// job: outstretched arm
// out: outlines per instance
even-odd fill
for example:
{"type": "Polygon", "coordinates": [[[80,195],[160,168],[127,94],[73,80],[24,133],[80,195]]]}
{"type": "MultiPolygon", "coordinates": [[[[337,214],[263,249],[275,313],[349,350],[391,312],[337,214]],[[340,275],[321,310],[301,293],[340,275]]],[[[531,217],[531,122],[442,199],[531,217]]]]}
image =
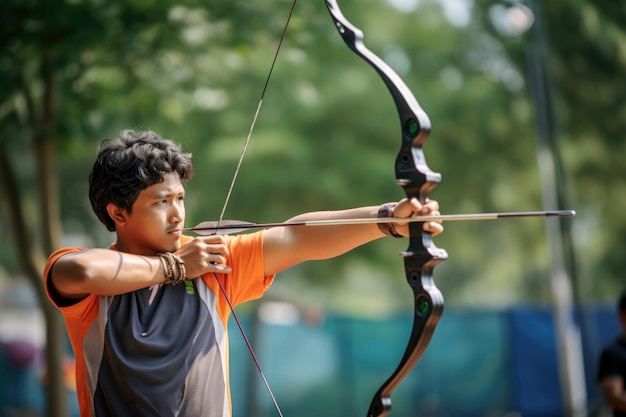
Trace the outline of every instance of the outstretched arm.
{"type": "MultiPolygon", "coordinates": [[[[310,260],[328,259],[338,256],[366,243],[385,236],[376,224],[357,224],[310,227],[278,227],[266,230],[264,234],[265,274],[269,275],[277,273],[299,263],[310,260]]],[[[288,221],[304,221],[334,219],[367,218],[374,218],[378,216],[379,205],[338,211],[326,211],[306,213],[293,218],[288,221]]],[[[394,211],[394,217],[408,217],[418,215],[439,215],[438,202],[430,201],[423,205],[416,199],[404,199],[399,202],[394,211]]],[[[423,225],[425,230],[435,235],[443,232],[443,226],[438,222],[428,222],[423,225]]],[[[404,225],[395,225],[395,232],[404,236],[408,236],[408,227],[404,225]]]]}

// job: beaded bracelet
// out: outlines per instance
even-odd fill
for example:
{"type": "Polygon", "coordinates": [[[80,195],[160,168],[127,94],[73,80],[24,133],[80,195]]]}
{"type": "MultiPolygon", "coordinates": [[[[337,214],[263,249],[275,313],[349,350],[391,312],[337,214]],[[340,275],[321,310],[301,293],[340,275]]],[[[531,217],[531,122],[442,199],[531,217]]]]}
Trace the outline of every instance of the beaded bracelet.
{"type": "MultiPolygon", "coordinates": [[[[380,206],[377,217],[380,218],[394,218],[394,210],[397,205],[394,201],[393,203],[386,203],[380,206]]],[[[390,236],[397,238],[402,238],[405,237],[397,233],[393,224],[389,223],[378,223],[379,228],[385,235],[390,236]]]]}
{"type": "Polygon", "coordinates": [[[165,275],[166,279],[164,283],[170,285],[174,285],[178,284],[182,282],[186,279],[186,268],[182,260],[176,255],[170,252],[167,252],[158,254],[164,266],[165,275]]]}

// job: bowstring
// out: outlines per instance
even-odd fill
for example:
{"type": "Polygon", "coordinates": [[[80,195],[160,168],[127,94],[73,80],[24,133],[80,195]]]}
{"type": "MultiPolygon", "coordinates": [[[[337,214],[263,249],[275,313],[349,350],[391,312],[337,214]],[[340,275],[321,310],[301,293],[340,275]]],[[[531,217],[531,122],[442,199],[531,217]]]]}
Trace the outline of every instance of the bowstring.
{"type": "Polygon", "coordinates": [[[286,35],[289,24],[296,6],[297,0],[294,0],[291,7],[287,20],[282,32],[274,57],[259,100],[257,106],[256,110],[241,153],[223,206],[218,221],[218,226],[223,220],[225,212],[230,200],[233,189],[251,138],[263,101],[264,97],[280,51],[286,35]]]}
{"type": "Polygon", "coordinates": [[[257,358],[252,346],[235,311],[230,299],[227,295],[224,287],[216,272],[214,274],[215,278],[218,283],[221,290],[226,300],[235,321],[239,329],[243,339],[253,360],[265,386],[278,413],[280,417],[284,417],[276,399],[263,371],[259,361],[257,358]]]}
{"type": "MultiPolygon", "coordinates": [[[[257,107],[240,156],[223,206],[217,224],[218,227],[223,220],[226,209],[228,205],[245,155],[263,102],[264,97],[280,51],[285,38],[288,27],[294,12],[297,0],[294,0],[291,7],[286,23],[284,27],[275,53],[258,102],[257,107]]],[[[230,310],[255,365],[269,394],[279,416],[284,417],[281,410],[259,362],[252,346],[235,311],[234,307],[221,281],[216,273],[214,273],[215,278],[218,283],[222,293],[226,300],[230,310]]]]}

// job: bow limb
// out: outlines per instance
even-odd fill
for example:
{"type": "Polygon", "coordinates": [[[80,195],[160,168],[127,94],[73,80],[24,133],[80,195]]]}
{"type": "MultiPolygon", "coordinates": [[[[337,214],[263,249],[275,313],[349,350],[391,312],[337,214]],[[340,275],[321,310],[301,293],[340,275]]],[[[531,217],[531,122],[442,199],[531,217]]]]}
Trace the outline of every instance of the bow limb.
{"type": "MultiPolygon", "coordinates": [[[[401,122],[401,146],[395,162],[396,181],[404,190],[408,198],[418,198],[420,202],[425,203],[431,190],[435,188],[441,180],[441,175],[431,170],[427,165],[422,147],[429,135],[431,126],[429,119],[413,94],[398,74],[381,59],[368,49],[363,42],[363,33],[346,19],[335,0],[326,0],[326,5],[338,31],[349,48],[362,59],[375,69],[386,85],[393,98],[401,122]]],[[[406,279],[413,292],[414,304],[414,320],[408,344],[397,368],[378,390],[371,401],[367,417],[379,417],[387,415],[391,410],[391,395],[396,388],[409,373],[422,355],[430,341],[436,326],[443,312],[443,297],[433,281],[433,271],[436,265],[447,258],[446,251],[435,246],[429,233],[424,231],[422,222],[409,224],[410,236],[409,246],[406,251],[400,254],[404,259],[406,279]]]]}

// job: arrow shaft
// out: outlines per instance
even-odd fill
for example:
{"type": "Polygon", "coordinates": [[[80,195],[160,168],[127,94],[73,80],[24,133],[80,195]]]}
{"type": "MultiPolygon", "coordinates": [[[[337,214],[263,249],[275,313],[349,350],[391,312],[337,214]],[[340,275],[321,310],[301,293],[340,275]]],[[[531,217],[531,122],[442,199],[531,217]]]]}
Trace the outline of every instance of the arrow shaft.
{"type": "Polygon", "coordinates": [[[258,228],[288,227],[303,226],[318,226],[372,224],[385,223],[405,223],[435,221],[458,221],[481,220],[492,220],[510,218],[545,217],[570,217],[575,215],[575,211],[571,210],[557,210],[553,211],[506,212],[498,213],[487,213],[461,214],[417,216],[405,218],[363,218],[341,219],[333,219],[302,221],[275,223],[253,223],[232,221],[227,224],[220,224],[220,222],[205,222],[197,226],[185,229],[186,231],[219,230],[231,231],[234,230],[244,230],[258,228]]]}

